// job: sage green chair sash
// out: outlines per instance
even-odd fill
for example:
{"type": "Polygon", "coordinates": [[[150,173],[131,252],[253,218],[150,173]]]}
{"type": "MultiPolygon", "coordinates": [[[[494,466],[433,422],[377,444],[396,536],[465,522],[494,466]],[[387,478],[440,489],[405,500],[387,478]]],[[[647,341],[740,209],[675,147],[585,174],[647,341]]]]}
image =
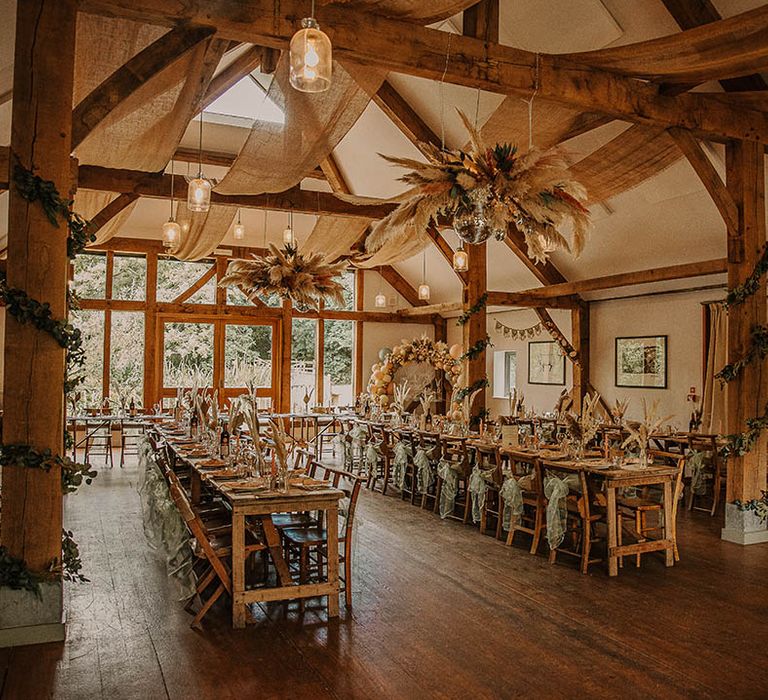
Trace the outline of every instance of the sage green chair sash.
{"type": "Polygon", "coordinates": [[[686,475],[691,477],[691,489],[693,494],[698,496],[705,495],[706,491],[707,474],[705,468],[707,459],[709,458],[709,454],[703,451],[692,451],[687,455],[685,469],[686,475]]]}
{"type": "Polygon", "coordinates": [[[453,513],[456,498],[458,490],[459,474],[448,460],[441,459],[438,464],[437,469],[438,476],[442,479],[442,483],[440,491],[439,513],[441,518],[446,518],[453,513]]]}
{"type": "Polygon", "coordinates": [[[409,458],[413,456],[412,449],[402,441],[398,441],[395,445],[393,451],[393,480],[396,487],[402,491],[404,487],[406,471],[409,458]]]}
{"type": "Polygon", "coordinates": [[[533,473],[516,478],[511,475],[507,476],[500,490],[500,496],[504,502],[503,517],[503,530],[510,530],[513,525],[517,525],[519,522],[524,510],[523,495],[523,490],[530,490],[534,487],[535,476],[533,473]]]}
{"type": "Polygon", "coordinates": [[[493,477],[496,470],[493,468],[486,470],[481,469],[479,466],[475,466],[470,476],[468,487],[471,496],[472,506],[472,518],[474,523],[480,523],[486,499],[489,486],[493,483],[493,477]]]}
{"type": "Polygon", "coordinates": [[[434,448],[425,449],[421,446],[417,448],[414,458],[417,480],[417,489],[419,494],[426,494],[429,488],[435,484],[435,473],[432,464],[431,458],[434,448]]]}
{"type": "Polygon", "coordinates": [[[579,486],[579,478],[577,474],[570,474],[561,478],[551,474],[544,479],[544,494],[548,501],[546,512],[547,526],[546,534],[550,549],[555,549],[561,545],[564,539],[567,525],[567,517],[566,498],[571,489],[578,490],[579,486]]]}

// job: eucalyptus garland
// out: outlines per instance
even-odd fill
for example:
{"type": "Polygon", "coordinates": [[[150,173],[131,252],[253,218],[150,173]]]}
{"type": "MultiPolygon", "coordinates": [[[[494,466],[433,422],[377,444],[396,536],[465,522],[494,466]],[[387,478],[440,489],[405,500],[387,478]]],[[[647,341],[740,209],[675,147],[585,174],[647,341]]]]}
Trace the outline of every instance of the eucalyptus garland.
{"type": "Polygon", "coordinates": [[[23,466],[29,468],[41,469],[47,472],[54,466],[59,466],[61,470],[62,492],[66,494],[75,492],[83,483],[90,485],[97,475],[96,471],[91,469],[90,465],[77,463],[67,457],[62,457],[58,455],[53,455],[49,448],[39,452],[28,445],[20,444],[10,444],[8,445],[0,445],[0,466],[23,466]]]}
{"type": "Polygon", "coordinates": [[[65,383],[65,393],[68,393],[83,380],[83,377],[72,377],[73,372],[84,365],[85,356],[82,344],[82,336],[81,331],[65,321],[54,318],[49,304],[40,302],[30,297],[23,290],[15,288],[9,288],[4,280],[0,280],[0,298],[4,302],[7,312],[14,316],[19,323],[25,324],[30,323],[40,330],[46,332],[53,337],[60,346],[65,349],[67,368],[65,383]]]}
{"type": "Polygon", "coordinates": [[[732,363],[727,364],[714,376],[724,383],[730,382],[738,376],[742,369],[748,365],[756,359],[764,359],[768,353],[768,326],[762,325],[756,325],[751,332],[751,341],[750,346],[742,358],[732,363]]]}
{"type": "Polygon", "coordinates": [[[82,561],[80,557],[79,547],[73,538],[73,533],[63,528],[62,535],[62,557],[60,566],[53,565],[52,571],[56,574],[60,575],[64,580],[72,582],[83,583],[90,582],[82,573],[82,561]]]}
{"type": "Polygon", "coordinates": [[[744,502],[737,499],[733,503],[742,511],[753,511],[760,520],[764,521],[768,519],[768,491],[761,491],[762,495],[760,499],[754,499],[744,502]]]}
{"type": "Polygon", "coordinates": [[[65,220],[68,229],[67,246],[67,255],[71,259],[84,250],[87,244],[96,240],[96,235],[90,232],[91,227],[90,222],[86,220],[80,215],[72,211],[72,200],[64,200],[60,195],[54,182],[41,178],[17,163],[14,168],[14,182],[19,193],[24,199],[30,202],[39,201],[48,219],[52,225],[59,227],[60,220],[65,220]]]}
{"type": "Polygon", "coordinates": [[[455,400],[459,402],[463,401],[467,397],[471,395],[475,390],[486,388],[490,385],[487,376],[479,379],[469,386],[459,389],[456,393],[455,400]]]}
{"type": "Polygon", "coordinates": [[[768,404],[766,404],[763,415],[746,419],[747,430],[741,433],[730,434],[725,436],[726,443],[720,450],[721,455],[726,458],[730,456],[741,456],[751,451],[758,439],[763,429],[768,428],[768,404]]]}
{"type": "Polygon", "coordinates": [[[45,580],[44,576],[30,571],[27,566],[25,561],[10,554],[4,546],[0,546],[0,587],[6,587],[15,590],[26,590],[34,593],[40,598],[40,584],[45,580]]]}
{"type": "Polygon", "coordinates": [[[476,342],[463,354],[459,358],[460,362],[468,359],[472,360],[476,358],[488,347],[494,347],[488,335],[485,339],[481,339],[476,342]]]}
{"type": "Polygon", "coordinates": [[[459,316],[457,319],[456,325],[461,326],[465,325],[470,320],[471,316],[481,311],[486,306],[488,297],[488,293],[486,291],[478,300],[477,302],[459,316]]]}
{"type": "Polygon", "coordinates": [[[763,248],[761,255],[750,275],[739,285],[729,291],[727,295],[724,303],[726,307],[742,304],[748,298],[756,293],[759,288],[761,278],[768,270],[768,243],[763,248]]]}

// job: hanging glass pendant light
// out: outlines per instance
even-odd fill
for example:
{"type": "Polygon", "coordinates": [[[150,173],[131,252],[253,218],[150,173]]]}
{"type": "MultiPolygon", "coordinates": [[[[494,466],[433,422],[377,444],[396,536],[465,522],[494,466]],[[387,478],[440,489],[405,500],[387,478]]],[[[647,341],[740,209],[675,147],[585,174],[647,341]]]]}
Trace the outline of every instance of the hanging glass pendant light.
{"type": "Polygon", "coordinates": [[[289,80],[291,85],[298,91],[310,93],[324,92],[330,87],[332,72],[332,47],[329,37],[319,29],[319,25],[314,17],[314,0],[312,0],[311,13],[310,17],[302,19],[301,24],[302,28],[293,35],[290,44],[290,69],[289,80]]]}
{"type": "Polygon", "coordinates": [[[202,171],[202,142],[203,120],[203,113],[202,110],[200,114],[199,133],[199,166],[197,176],[189,181],[188,190],[187,208],[192,212],[203,213],[209,210],[211,197],[212,183],[209,179],[204,177],[202,171]]]}
{"type": "Polygon", "coordinates": [[[379,271],[379,288],[378,292],[375,297],[374,302],[375,308],[381,309],[386,308],[387,302],[386,297],[383,292],[381,288],[381,274],[379,271]]]}
{"type": "Polygon", "coordinates": [[[292,210],[289,214],[289,222],[287,228],[283,232],[283,243],[287,246],[294,246],[293,218],[292,210]]]}
{"type": "Polygon", "coordinates": [[[425,301],[429,301],[431,292],[429,285],[426,282],[426,250],[423,254],[422,263],[422,282],[418,288],[418,299],[425,301]]]}
{"type": "Polygon", "coordinates": [[[469,266],[468,255],[463,246],[463,242],[460,240],[458,249],[453,253],[453,267],[455,271],[460,272],[468,271],[469,266]]]}
{"type": "Polygon", "coordinates": [[[169,220],[163,224],[162,231],[162,240],[164,248],[171,248],[179,243],[181,234],[181,228],[175,220],[174,213],[174,164],[171,160],[171,187],[170,210],[169,220]]]}
{"type": "Polygon", "coordinates": [[[245,236],[246,231],[245,226],[241,221],[241,211],[242,210],[238,209],[237,216],[237,221],[234,227],[233,232],[233,236],[235,240],[243,240],[245,236]]]}

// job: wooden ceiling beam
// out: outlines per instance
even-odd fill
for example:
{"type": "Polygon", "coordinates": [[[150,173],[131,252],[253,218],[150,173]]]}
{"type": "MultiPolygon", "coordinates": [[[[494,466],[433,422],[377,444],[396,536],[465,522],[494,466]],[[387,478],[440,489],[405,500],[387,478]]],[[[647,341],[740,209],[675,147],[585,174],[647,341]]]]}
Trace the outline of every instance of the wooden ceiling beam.
{"type": "MultiPolygon", "coordinates": [[[[119,253],[147,253],[168,254],[168,250],[163,245],[162,240],[131,237],[116,236],[100,244],[88,246],[87,252],[106,252],[111,251],[119,253]]],[[[216,249],[231,251],[231,255],[220,256],[213,252],[210,257],[228,257],[234,259],[245,259],[253,255],[263,255],[267,252],[264,248],[256,247],[221,245],[216,249]]]]}
{"type": "Polygon", "coordinates": [[[720,213],[729,231],[733,232],[738,230],[738,208],[731,194],[714,166],[702,149],[699,143],[691,133],[684,130],[670,129],[669,132],[682,152],[693,168],[709,193],[720,213]]]}
{"type": "Polygon", "coordinates": [[[542,308],[569,309],[575,308],[580,302],[572,296],[564,295],[557,297],[548,297],[544,299],[538,296],[532,295],[529,291],[521,292],[489,291],[486,304],[487,307],[498,306],[508,306],[542,308]]]}
{"type": "MultiPolygon", "coordinates": [[[[381,219],[393,210],[396,205],[390,204],[355,205],[344,201],[330,193],[305,190],[295,187],[280,193],[268,193],[257,195],[224,195],[213,191],[211,199],[212,203],[236,207],[290,211],[315,215],[367,217],[373,219],[381,219]]],[[[171,175],[164,173],[149,173],[137,171],[104,168],[97,166],[81,165],[79,169],[79,186],[86,189],[135,194],[145,198],[168,199],[171,191],[171,175]]]]}
{"type": "Polygon", "coordinates": [[[462,284],[466,284],[467,276],[465,272],[456,271],[453,267],[453,250],[437,228],[432,224],[427,228],[426,232],[432,240],[437,249],[454,271],[462,284]]]}
{"type": "Polygon", "coordinates": [[[381,267],[378,271],[384,280],[413,307],[425,307],[428,303],[418,297],[418,293],[414,288],[394,267],[389,265],[381,267]]]}
{"type": "Polygon", "coordinates": [[[373,101],[387,116],[416,148],[423,150],[421,144],[430,143],[440,146],[440,139],[392,85],[386,79],[373,97],[373,101]]]}
{"type": "Polygon", "coordinates": [[[725,273],[727,269],[727,263],[726,258],[687,263],[639,271],[622,273],[522,290],[520,294],[543,301],[551,298],[582,294],[588,292],[666,281],[725,273]]]}
{"type": "MultiPolygon", "coordinates": [[[[711,0],[661,0],[667,10],[683,31],[719,21],[723,18],[711,0]]],[[[768,84],[760,74],[754,74],[720,80],[720,84],[726,92],[755,91],[768,90],[768,84]]]]}
{"type": "MultiPolygon", "coordinates": [[[[470,37],[459,36],[346,6],[322,5],[317,8],[316,18],[330,33],[336,57],[365,65],[503,94],[531,94],[538,66],[538,97],[650,126],[687,128],[713,140],[739,139],[768,141],[768,115],[756,109],[735,108],[703,94],[688,93],[674,97],[659,95],[658,86],[597,68],[584,66],[567,57],[555,55],[541,55],[470,37]]],[[[169,26],[185,23],[216,26],[217,35],[226,39],[254,43],[271,48],[286,49],[296,29],[296,20],[307,12],[303,0],[283,0],[277,5],[271,0],[189,0],[181,4],[171,0],[81,0],[81,10],[169,26]]]]}
{"type": "Polygon", "coordinates": [[[89,233],[95,234],[117,215],[138,199],[138,195],[131,193],[126,194],[121,194],[98,212],[90,221],[89,233]]]}
{"type": "Polygon", "coordinates": [[[488,43],[499,44],[499,0],[481,0],[474,5],[465,9],[463,13],[463,35],[478,38],[488,43]]]}
{"type": "Polygon", "coordinates": [[[515,227],[511,225],[508,228],[507,236],[504,241],[507,246],[518,258],[525,266],[542,284],[547,285],[562,284],[568,281],[566,279],[554,265],[550,260],[543,265],[535,263],[526,253],[527,248],[524,235],[515,227]]]}
{"type": "Polygon", "coordinates": [[[72,119],[72,151],[115,109],[124,102],[140,88],[172,65],[202,42],[208,40],[214,33],[213,28],[202,26],[191,27],[181,26],[173,29],[156,40],[119,68],[88,94],[74,109],[72,119]]]}
{"type": "MultiPolygon", "coordinates": [[[[207,150],[203,150],[201,155],[198,149],[179,147],[174,154],[173,160],[183,162],[198,163],[202,155],[202,164],[224,167],[231,167],[238,155],[223,152],[207,150]]],[[[320,167],[316,167],[305,176],[312,179],[326,180],[326,175],[320,167]]]]}
{"type": "Polygon", "coordinates": [[[264,51],[261,46],[252,46],[245,50],[211,80],[202,101],[202,109],[206,108],[245,76],[261,65],[263,59],[264,51]]]}

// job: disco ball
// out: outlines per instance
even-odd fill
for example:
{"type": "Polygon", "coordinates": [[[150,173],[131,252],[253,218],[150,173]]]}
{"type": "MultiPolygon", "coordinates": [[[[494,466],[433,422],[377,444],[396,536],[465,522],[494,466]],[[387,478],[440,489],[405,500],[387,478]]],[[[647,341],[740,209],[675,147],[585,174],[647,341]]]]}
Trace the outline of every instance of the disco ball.
{"type": "Polygon", "coordinates": [[[496,229],[489,225],[482,203],[477,203],[471,210],[465,209],[458,213],[454,217],[453,226],[459,237],[463,241],[468,244],[476,245],[484,242],[493,236],[498,240],[503,240],[506,234],[504,230],[496,229]]]}

